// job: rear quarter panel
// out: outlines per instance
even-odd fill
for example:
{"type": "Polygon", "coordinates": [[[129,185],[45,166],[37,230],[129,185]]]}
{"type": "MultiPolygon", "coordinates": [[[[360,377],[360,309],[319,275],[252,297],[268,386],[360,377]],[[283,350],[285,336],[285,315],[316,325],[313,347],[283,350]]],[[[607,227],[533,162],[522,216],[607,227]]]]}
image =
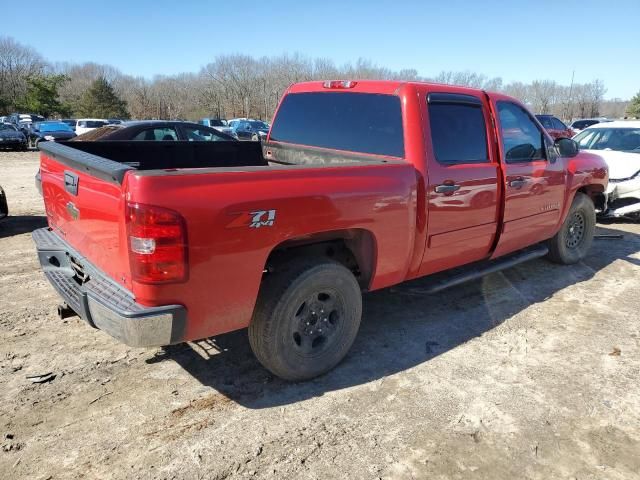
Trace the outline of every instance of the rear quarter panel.
{"type": "Polygon", "coordinates": [[[327,167],[259,167],[243,171],[162,172],[158,174],[138,172],[127,176],[127,194],[131,201],[166,207],[178,211],[185,217],[188,235],[190,274],[186,283],[157,286],[133,284],[133,292],[140,303],[151,305],[180,303],[188,307],[187,339],[197,339],[246,327],[250,322],[268,256],[282,242],[337,230],[362,229],[371,233],[375,241],[375,266],[370,288],[374,289],[400,282],[405,278],[414,244],[416,216],[416,174],[413,166],[402,162],[385,164],[327,167]],[[250,227],[253,212],[275,210],[274,226],[250,227]]]}

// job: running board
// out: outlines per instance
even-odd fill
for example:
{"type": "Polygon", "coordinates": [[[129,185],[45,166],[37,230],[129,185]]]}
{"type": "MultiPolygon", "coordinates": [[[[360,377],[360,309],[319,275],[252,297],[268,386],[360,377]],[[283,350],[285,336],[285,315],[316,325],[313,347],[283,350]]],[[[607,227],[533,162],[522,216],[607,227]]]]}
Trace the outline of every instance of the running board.
{"type": "Polygon", "coordinates": [[[436,282],[424,291],[428,294],[433,294],[448,288],[455,286],[480,278],[488,274],[497,272],[531,260],[545,256],[548,252],[547,246],[539,246],[488,262],[483,262],[474,266],[462,267],[467,270],[436,282]]]}

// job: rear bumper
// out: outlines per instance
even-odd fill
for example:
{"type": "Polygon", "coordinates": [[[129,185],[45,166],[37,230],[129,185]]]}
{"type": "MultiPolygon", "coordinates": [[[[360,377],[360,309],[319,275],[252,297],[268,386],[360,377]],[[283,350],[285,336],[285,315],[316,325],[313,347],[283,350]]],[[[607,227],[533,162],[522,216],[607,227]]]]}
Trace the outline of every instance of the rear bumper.
{"type": "Polygon", "coordinates": [[[123,343],[135,347],[144,347],[168,345],[183,342],[186,321],[186,309],[180,305],[171,305],[156,307],[149,307],[138,304],[131,293],[114,282],[75,251],[60,237],[48,228],[34,230],[32,236],[37,248],[39,260],[46,277],[70,308],[91,326],[104,331],[123,343]]]}

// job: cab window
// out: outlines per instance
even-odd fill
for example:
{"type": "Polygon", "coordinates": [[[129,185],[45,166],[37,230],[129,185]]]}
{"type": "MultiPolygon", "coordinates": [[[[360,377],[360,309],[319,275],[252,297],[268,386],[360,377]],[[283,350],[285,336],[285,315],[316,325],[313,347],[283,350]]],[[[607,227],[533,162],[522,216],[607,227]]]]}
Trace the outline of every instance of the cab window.
{"type": "Polygon", "coordinates": [[[497,103],[500,128],[504,151],[503,155],[505,163],[511,163],[528,162],[545,159],[544,136],[528,113],[520,106],[510,102],[501,101],[497,103]]]}
{"type": "Polygon", "coordinates": [[[429,104],[429,114],[432,142],[436,160],[443,164],[480,163],[489,163],[487,146],[486,129],[481,103],[474,104],[456,103],[449,103],[445,101],[429,104]]]}

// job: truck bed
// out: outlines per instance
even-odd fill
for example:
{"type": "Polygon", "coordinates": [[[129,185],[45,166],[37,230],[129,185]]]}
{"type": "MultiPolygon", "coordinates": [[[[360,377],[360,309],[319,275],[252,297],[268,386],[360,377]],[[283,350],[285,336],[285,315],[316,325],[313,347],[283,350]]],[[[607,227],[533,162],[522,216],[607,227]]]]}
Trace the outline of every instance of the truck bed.
{"type": "MultiPolygon", "coordinates": [[[[216,142],[155,142],[133,141],[106,141],[84,142],[74,141],[48,145],[42,144],[42,150],[49,151],[57,146],[61,145],[93,155],[111,160],[139,170],[146,170],[184,168],[262,166],[266,166],[267,162],[263,157],[260,142],[238,142],[234,141],[216,142]]],[[[67,156],[72,158],[78,155],[71,150],[64,149],[67,156]]]]}
{"type": "Polygon", "coordinates": [[[333,239],[337,229],[348,242],[367,242],[368,255],[381,257],[365,288],[375,289],[401,281],[405,277],[415,240],[416,176],[414,167],[406,162],[368,156],[361,160],[350,154],[321,158],[310,154],[300,163],[264,161],[258,143],[236,142],[239,162],[215,162],[209,158],[192,169],[194,160],[180,158],[178,154],[191,148],[198,156],[203,148],[223,159],[221,151],[230,147],[212,141],[210,147],[197,143],[166,147],[160,142],[111,142],[46,143],[41,146],[41,169],[42,189],[50,229],[68,248],[60,258],[68,253],[90,271],[95,270],[129,293],[133,300],[147,308],[181,304],[188,310],[189,321],[182,338],[194,339],[242,328],[249,323],[266,263],[271,252],[283,245],[304,243],[311,236],[322,235],[325,240],[333,239]],[[139,283],[132,277],[130,243],[127,231],[128,213],[131,205],[143,205],[175,212],[185,220],[189,277],[182,282],[156,285],[139,283]]]}

